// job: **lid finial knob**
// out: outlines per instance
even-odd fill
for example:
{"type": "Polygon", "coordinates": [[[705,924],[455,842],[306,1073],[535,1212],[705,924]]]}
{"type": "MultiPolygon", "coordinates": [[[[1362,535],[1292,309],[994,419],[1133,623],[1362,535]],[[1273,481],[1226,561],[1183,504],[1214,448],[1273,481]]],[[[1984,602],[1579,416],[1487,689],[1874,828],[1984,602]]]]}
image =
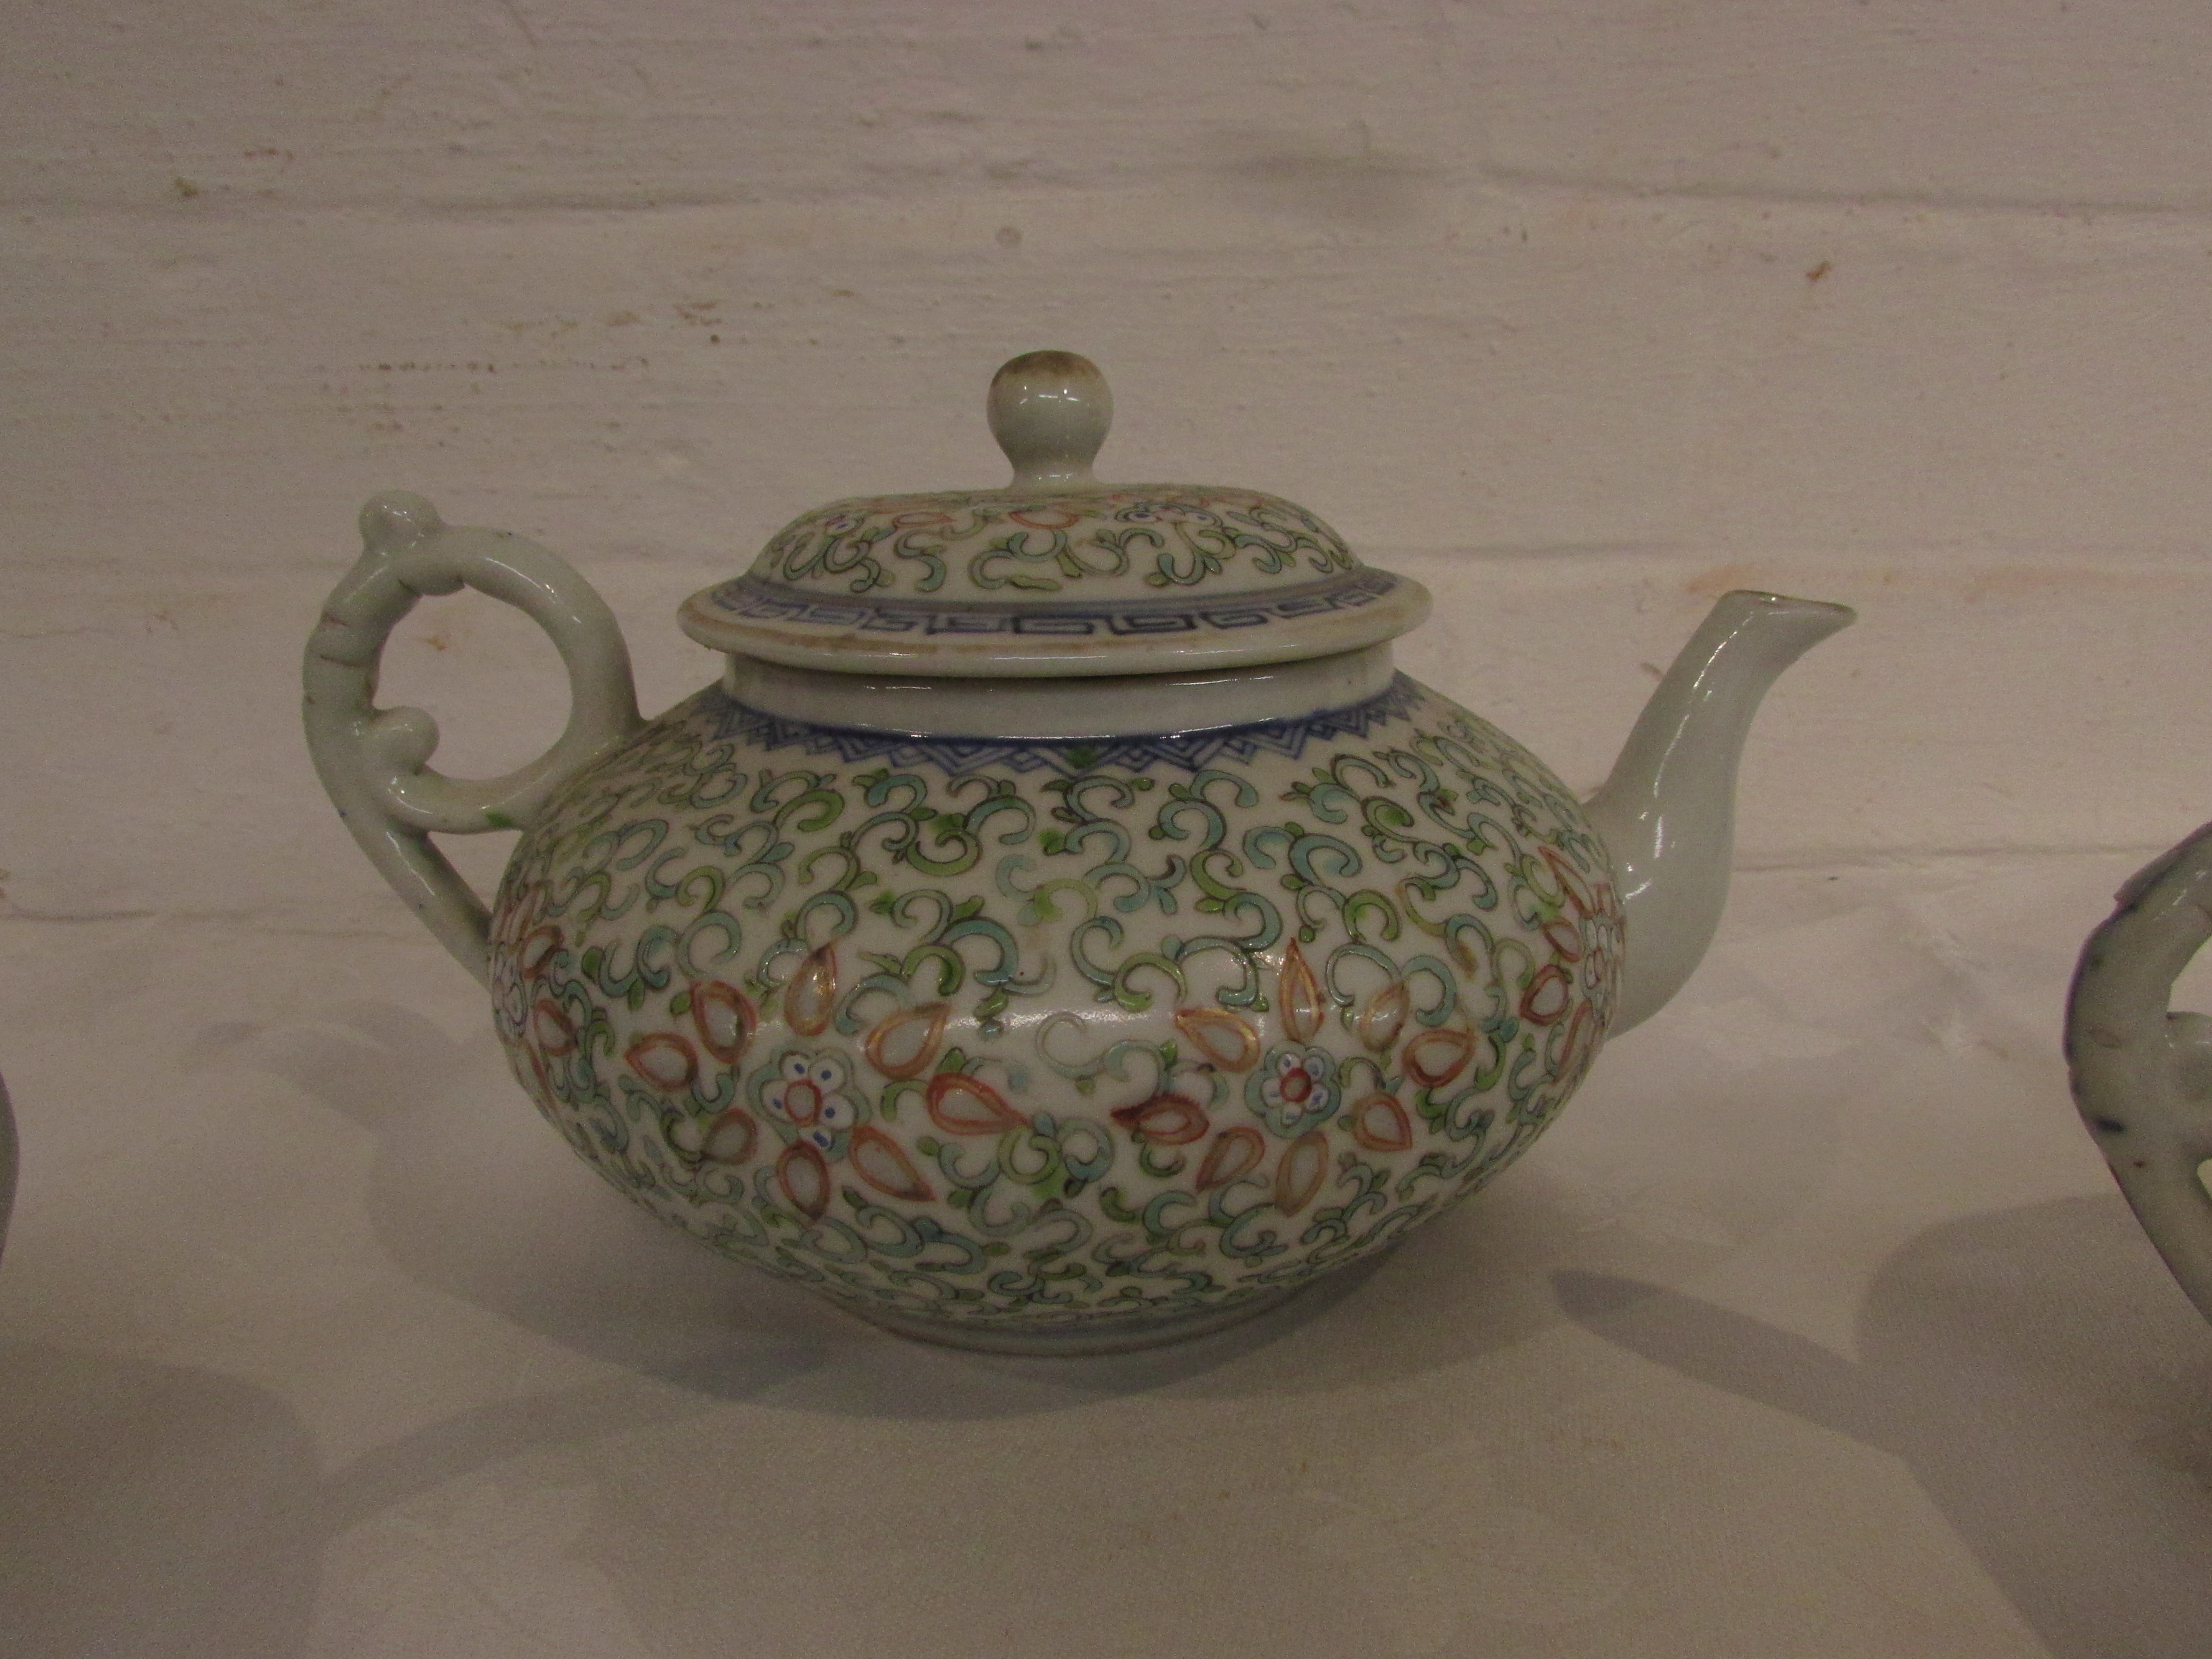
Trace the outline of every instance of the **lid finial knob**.
{"type": "Polygon", "coordinates": [[[1013,466],[1015,484],[1045,483],[1093,483],[1093,463],[1111,425],[1112,399],[1103,375],[1090,360],[1068,351],[1041,350],[1015,357],[1001,367],[993,379],[987,402],[989,425],[994,436],[1013,466]]]}

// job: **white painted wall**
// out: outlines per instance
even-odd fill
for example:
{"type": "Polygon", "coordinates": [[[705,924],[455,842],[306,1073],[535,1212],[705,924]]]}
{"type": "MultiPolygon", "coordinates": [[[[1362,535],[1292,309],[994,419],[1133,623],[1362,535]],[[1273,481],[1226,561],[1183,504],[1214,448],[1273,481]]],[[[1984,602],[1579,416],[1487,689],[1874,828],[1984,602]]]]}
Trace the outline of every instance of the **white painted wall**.
{"type": "MultiPolygon", "coordinates": [[[[669,621],[685,592],[741,564],[782,520],[836,493],[996,480],[980,394],[1001,357],[1050,343],[1098,357],[1121,410],[1102,471],[1245,483],[1293,495],[1443,601],[1405,661],[1594,783],[1664,657],[1723,586],[1776,586],[1859,604],[1864,620],[1787,679],[1753,740],[1741,851],[1753,863],[2166,843],[2212,811],[2212,580],[2198,538],[2212,512],[2205,352],[2212,342],[2212,11],[2189,0],[1402,0],[1387,3],[573,0],[16,0],[0,62],[0,559],[5,559],[0,859],[16,915],[221,914],[291,927],[406,926],[320,801],[295,732],[296,658],[319,596],[353,556],[353,510],[376,488],[422,489],[453,518],[523,530],[568,552],[629,619],[650,707],[702,683],[711,665],[669,621]]],[[[389,686],[444,714],[453,769],[516,759],[559,723],[551,658],[520,622],[465,599],[422,610],[393,653],[389,686]]]]}

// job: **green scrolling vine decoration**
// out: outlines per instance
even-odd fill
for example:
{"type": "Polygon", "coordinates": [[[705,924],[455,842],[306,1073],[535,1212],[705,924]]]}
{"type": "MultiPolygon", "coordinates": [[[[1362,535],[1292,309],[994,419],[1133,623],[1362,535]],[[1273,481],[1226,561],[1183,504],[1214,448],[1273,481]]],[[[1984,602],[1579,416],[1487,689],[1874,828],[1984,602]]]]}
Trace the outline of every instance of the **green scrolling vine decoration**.
{"type": "Polygon", "coordinates": [[[856,594],[976,596],[1058,593],[1130,577],[1137,591],[1197,589],[1237,568],[1252,576],[1301,583],[1354,568],[1358,563],[1334,531],[1304,508],[1278,497],[1249,490],[1139,486],[1051,497],[970,493],[841,501],[795,520],[769,543],[756,574],[793,586],[856,594]]]}
{"type": "MultiPolygon", "coordinates": [[[[746,735],[718,689],[681,705],[633,747],[583,773],[512,863],[495,912],[494,973],[501,1037],[541,1110],[622,1191],[731,1255],[875,1309],[1029,1329],[1115,1310],[1170,1314],[1290,1285],[1384,1245],[1517,1157],[1579,1081],[1601,1037],[1617,981],[1621,921],[1601,848],[1558,780],[1496,730],[1402,681],[1368,721],[1334,724],[1233,767],[1108,764],[1074,744],[964,762],[958,746],[887,740],[872,758],[746,735]]],[[[1030,544],[981,556],[1026,569],[1030,544]]],[[[880,537],[865,556],[908,556],[880,537]]]]}

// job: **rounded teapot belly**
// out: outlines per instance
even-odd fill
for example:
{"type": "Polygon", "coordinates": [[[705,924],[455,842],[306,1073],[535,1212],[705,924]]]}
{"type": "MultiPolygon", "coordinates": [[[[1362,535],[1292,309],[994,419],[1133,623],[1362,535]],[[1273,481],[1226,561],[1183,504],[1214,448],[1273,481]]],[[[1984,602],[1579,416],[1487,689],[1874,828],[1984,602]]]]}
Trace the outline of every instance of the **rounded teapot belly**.
{"type": "Polygon", "coordinates": [[[717,685],[685,702],[565,787],[518,848],[495,908],[491,962],[498,1028],[520,1081],[580,1153],[624,1193],[721,1252],[817,1288],[854,1312],[909,1334],[983,1348],[1079,1353],[1170,1340],[1253,1313],[1316,1275],[1380,1249],[1503,1169],[1542,1130],[1584,1074],[1610,1018],[1619,972],[1621,918],[1605,853],[1570,793],[1525,749],[1402,676],[1377,698],[1296,720],[1165,736],[1046,742],[920,738],[801,724],[744,706],[717,685]]]}

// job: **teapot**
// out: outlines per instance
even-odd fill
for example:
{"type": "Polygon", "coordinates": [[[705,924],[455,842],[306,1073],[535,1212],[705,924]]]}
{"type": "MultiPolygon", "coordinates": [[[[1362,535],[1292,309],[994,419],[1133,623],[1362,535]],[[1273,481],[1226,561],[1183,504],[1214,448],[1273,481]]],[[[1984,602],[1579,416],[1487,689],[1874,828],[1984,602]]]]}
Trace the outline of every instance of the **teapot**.
{"type": "Polygon", "coordinates": [[[2173,984],[2212,934],[2212,824],[2208,824],[2133,876],[2118,893],[2115,911],[2084,943],[2069,994],[2064,1041],[2072,1090],[2085,1125],[2103,1152],[2124,1197],[2186,1294],[2206,1318],[2212,1321],[2212,1198],[2199,1172],[2212,1156],[2212,1017],[2169,1010],[2173,984]]]}
{"type": "Polygon", "coordinates": [[[1757,704],[1784,668],[1855,615],[1844,606],[1745,591],[1723,596],[1654,690],[1607,781],[1587,805],[1520,744],[1393,667],[1390,643],[1430,611],[1420,584],[1364,563],[1310,511],[1249,489],[1097,480],[1112,402],[1099,370],[1073,353],[1032,352],[997,372],[986,410],[1014,474],[1002,489],[840,500],[794,520],[743,573],[687,600],[681,627],[723,659],[716,681],[649,723],[637,713],[626,647],[607,606],[560,557],[515,534],[450,526],[419,495],[380,495],[360,514],[365,551],[332,593],[305,653],[305,722],[315,766],[349,830],[388,883],[490,994],[496,1030],[520,1086],[582,1158],[628,1197],[726,1255],[797,1281],[894,1333],[989,1352],[1073,1355],[1134,1349],[1221,1328],[1392,1244],[1518,1158],[1581,1083],[1603,1041],[1657,1011],[1695,968],[1717,928],[1729,874],[1735,769],[1757,704]],[[552,638],[572,683],[568,724],[544,756],[501,779],[463,781],[429,769],[438,728],[425,712],[374,704],[381,647],[418,598],[466,586],[521,608],[552,638]],[[429,838],[501,829],[521,836],[489,907],[463,882],[429,838]]]}

